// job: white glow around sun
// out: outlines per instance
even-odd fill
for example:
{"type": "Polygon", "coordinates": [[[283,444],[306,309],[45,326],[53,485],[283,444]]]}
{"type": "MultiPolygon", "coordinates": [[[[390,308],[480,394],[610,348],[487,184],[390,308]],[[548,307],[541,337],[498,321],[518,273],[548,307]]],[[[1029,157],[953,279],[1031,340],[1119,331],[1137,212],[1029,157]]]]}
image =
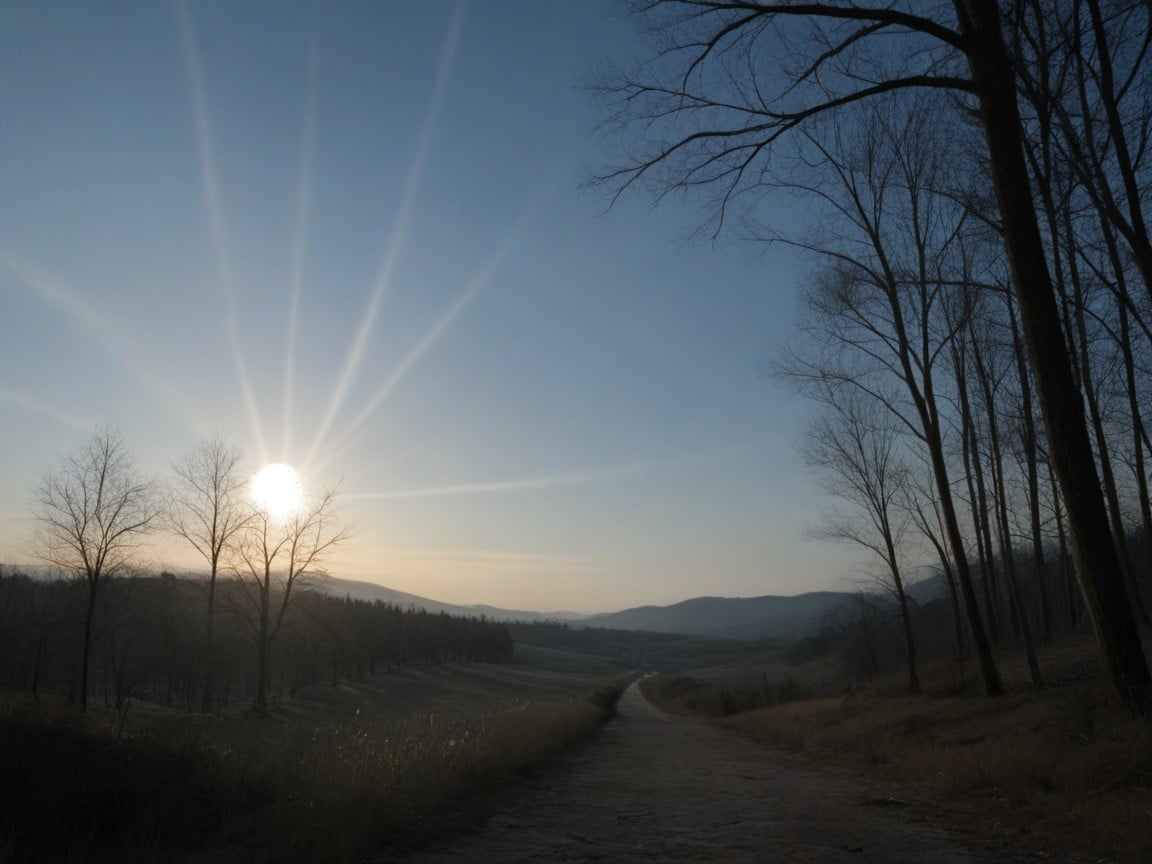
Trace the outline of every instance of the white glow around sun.
{"type": "Polygon", "coordinates": [[[279,520],[289,518],[303,506],[303,488],[299,473],[289,465],[281,463],[265,465],[251,479],[250,492],[253,502],[273,518],[279,520]]]}

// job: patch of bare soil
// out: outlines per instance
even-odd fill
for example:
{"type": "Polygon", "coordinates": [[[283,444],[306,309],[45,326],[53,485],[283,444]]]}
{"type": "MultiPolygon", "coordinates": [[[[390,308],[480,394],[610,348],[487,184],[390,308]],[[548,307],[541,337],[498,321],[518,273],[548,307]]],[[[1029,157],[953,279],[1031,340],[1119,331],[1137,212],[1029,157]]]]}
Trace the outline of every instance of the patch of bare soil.
{"type": "Polygon", "coordinates": [[[899,864],[1045,861],[1050,862],[1090,862],[1098,859],[1043,849],[1035,836],[1017,838],[989,833],[983,819],[974,821],[881,780],[762,747],[694,719],[661,712],[646,701],[634,683],[619,702],[619,715],[586,747],[561,761],[559,767],[525,783],[501,810],[469,835],[435,844],[403,860],[411,864],[459,864],[469,862],[873,862],[899,864]]]}

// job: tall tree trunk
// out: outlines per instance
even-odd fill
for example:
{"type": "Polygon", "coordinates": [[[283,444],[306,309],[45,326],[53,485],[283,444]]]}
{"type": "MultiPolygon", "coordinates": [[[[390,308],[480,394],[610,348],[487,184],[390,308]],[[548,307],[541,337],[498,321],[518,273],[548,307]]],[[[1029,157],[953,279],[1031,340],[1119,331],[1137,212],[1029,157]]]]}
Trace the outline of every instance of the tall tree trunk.
{"type": "Polygon", "coordinates": [[[1035,426],[1032,416],[1032,401],[1031,382],[1024,354],[1023,343],[1019,335],[1016,315],[1009,292],[1008,296],[1009,306],[1008,310],[1021,393],[1022,419],[1022,446],[1026,461],[1033,568],[1040,601],[1041,641],[1046,643],[1051,637],[1051,604],[1049,594],[1041,525],[1037,444],[1035,426]]]}
{"type": "MultiPolygon", "coordinates": [[[[1083,286],[1078,268],[1073,257],[1069,263],[1069,273],[1073,291],[1073,309],[1080,354],[1081,382],[1088,408],[1092,426],[1096,439],[1104,493],[1110,515],[1113,539],[1117,552],[1121,581],[1126,587],[1129,600],[1145,618],[1147,617],[1140,605],[1127,545],[1118,492],[1112,467],[1109,443],[1107,439],[1092,372],[1091,359],[1088,344],[1083,286]]],[[[1070,217],[1066,211],[1064,216],[1069,245],[1073,242],[1074,235],[1070,217]]]]}
{"type": "Polygon", "coordinates": [[[1003,224],[1004,238],[1053,462],[1064,495],[1082,589],[1093,620],[1105,668],[1122,699],[1135,710],[1143,711],[1151,680],[1137,625],[1122,580],[1105,508],[1079,394],[1075,389],[1068,349],[1064,341],[1022,150],[1023,136],[1016,100],[1015,79],[1003,39],[997,0],[953,0],[968,43],[966,50],[989,152],[991,173],[1003,224]]]}
{"type": "Polygon", "coordinates": [[[949,592],[950,602],[953,614],[954,640],[958,657],[962,655],[965,646],[963,622],[964,618],[952,564],[948,556],[947,551],[934,530],[928,525],[927,520],[921,511],[922,529],[937,553],[949,592]]]}
{"type": "MultiPolygon", "coordinates": [[[[1146,544],[1152,542],[1152,508],[1150,504],[1147,477],[1145,471],[1144,449],[1147,436],[1140,409],[1135,364],[1130,333],[1130,300],[1127,281],[1114,234],[1102,212],[1100,218],[1102,233],[1116,280],[1115,290],[1120,331],[1118,340],[1121,350],[1125,374],[1125,386],[1132,426],[1133,448],[1133,473],[1136,480],[1141,524],[1146,544]]],[[[1152,625],[1152,620],[1139,588],[1134,562],[1128,556],[1131,598],[1140,619],[1146,627],[1152,625]]],[[[1146,578],[1152,578],[1152,555],[1146,550],[1143,569],[1146,578]]]]}
{"type": "Polygon", "coordinates": [[[266,564],[264,577],[260,589],[260,600],[257,653],[257,675],[255,701],[255,708],[262,713],[268,709],[267,693],[269,684],[270,652],[271,647],[270,620],[270,597],[271,575],[266,564]]]}
{"type": "Polygon", "coordinates": [[[961,413],[962,455],[973,518],[978,556],[981,568],[981,585],[990,636],[995,643],[1000,639],[1000,619],[996,593],[995,565],[993,560],[988,513],[987,491],[985,485],[978,439],[968,391],[966,360],[962,355],[954,358],[955,377],[961,413]]]}
{"type": "Polygon", "coordinates": [[[207,610],[205,657],[206,665],[202,706],[202,711],[210,714],[212,707],[216,659],[214,649],[214,599],[217,575],[215,562],[213,562],[210,574],[207,610]]]}
{"type": "Polygon", "coordinates": [[[979,343],[973,342],[973,351],[978,380],[985,400],[985,408],[988,418],[988,433],[991,459],[990,466],[996,499],[997,531],[1000,541],[1001,563],[1008,587],[1013,623],[1022,641],[1033,687],[1037,689],[1043,689],[1043,681],[1033,643],[1027,612],[1018,583],[1008,513],[1007,489],[1004,477],[1004,461],[999,430],[997,407],[989,369],[983,361],[979,343]]]}
{"type": "Polygon", "coordinates": [[[990,696],[1000,695],[1003,691],[1001,680],[982,621],[952,495],[950,483],[937,428],[934,446],[930,446],[930,456],[940,502],[942,520],[952,551],[976,656],[986,694],[990,696]]]}
{"type": "Polygon", "coordinates": [[[97,591],[97,583],[90,581],[88,585],[82,652],[80,688],[80,705],[81,711],[86,711],[88,698],[90,656],[93,624],[96,607],[97,591]]]}
{"type": "Polygon", "coordinates": [[[892,537],[892,532],[886,528],[884,532],[884,539],[888,562],[896,593],[901,616],[905,646],[909,694],[917,695],[922,691],[916,667],[916,650],[908,599],[904,587],[902,576],[897,562],[895,546],[892,537]]]}
{"type": "MultiPolygon", "coordinates": [[[[1127,206],[1127,219],[1109,191],[1109,179],[1103,170],[1099,170],[1099,160],[1095,160],[1098,168],[1098,182],[1104,191],[1113,217],[1113,222],[1125,235],[1129,242],[1133,260],[1142,277],[1150,298],[1152,298],[1152,246],[1143,213],[1146,192],[1141,187],[1127,139],[1128,131],[1121,116],[1114,75],[1108,29],[1103,18],[1098,0],[1084,0],[1090,14],[1097,60],[1093,76],[1096,82],[1099,99],[1104,108],[1107,121],[1107,137],[1114,155],[1115,168],[1118,172],[1123,190],[1123,198],[1127,206]]],[[[1139,142],[1139,150],[1143,152],[1146,142],[1139,142]]]]}
{"type": "Polygon", "coordinates": [[[1069,632],[1074,632],[1078,625],[1078,612],[1080,597],[1068,550],[1067,536],[1065,531],[1063,509],[1056,477],[1050,463],[1047,464],[1052,496],[1054,520],[1057,528],[1058,546],[1061,572],[1063,579],[1067,609],[1069,632]]]}

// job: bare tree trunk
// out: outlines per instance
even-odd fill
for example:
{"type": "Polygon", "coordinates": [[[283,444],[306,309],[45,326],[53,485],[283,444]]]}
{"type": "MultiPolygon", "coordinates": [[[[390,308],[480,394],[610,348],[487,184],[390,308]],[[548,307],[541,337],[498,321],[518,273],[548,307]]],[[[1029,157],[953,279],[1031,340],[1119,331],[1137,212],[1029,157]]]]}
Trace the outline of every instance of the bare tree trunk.
{"type": "Polygon", "coordinates": [[[255,708],[262,713],[268,709],[267,694],[269,683],[271,641],[270,626],[270,601],[271,573],[266,570],[260,589],[260,601],[257,643],[257,674],[255,700],[255,708]]]}
{"type": "Polygon", "coordinates": [[[1014,625],[1017,629],[1023,645],[1033,687],[1037,689],[1043,689],[1043,682],[1031,635],[1031,631],[1016,574],[1015,557],[1008,515],[1007,489],[1004,477],[1004,462],[997,418],[997,406],[988,368],[983,361],[979,343],[973,342],[975,368],[984,398],[987,416],[991,460],[990,465],[996,500],[997,529],[1000,540],[1001,563],[1008,587],[1014,625]]]}
{"type": "MultiPolygon", "coordinates": [[[[1120,331],[1118,342],[1121,350],[1125,373],[1125,386],[1132,426],[1134,471],[1137,488],[1141,523],[1146,543],[1152,543],[1152,508],[1150,504],[1147,477],[1145,471],[1144,448],[1147,436],[1140,409],[1135,367],[1130,334],[1130,301],[1126,279],[1112,228],[1101,213],[1100,218],[1102,233],[1116,280],[1115,290],[1120,331]]],[[[1146,627],[1152,625],[1152,619],[1139,589],[1134,562],[1127,558],[1129,566],[1129,586],[1132,593],[1132,602],[1141,621],[1146,627]]],[[[1152,577],[1152,555],[1146,552],[1144,563],[1145,577],[1152,577]]]]}
{"type": "MultiPolygon", "coordinates": [[[[938,526],[933,528],[918,501],[914,505],[914,513],[921,530],[936,551],[941,563],[942,572],[946,579],[953,614],[954,638],[958,657],[962,656],[964,648],[964,631],[963,624],[964,618],[952,565],[945,547],[937,535],[938,526]]],[[[939,512],[934,508],[934,512],[939,523],[939,512]]]]}
{"type": "Polygon", "coordinates": [[[1080,399],[1076,390],[1036,216],[1022,148],[1023,136],[1016,100],[1015,79],[1003,39],[997,0],[955,0],[956,9],[969,43],[966,50],[989,151],[991,174],[1003,222],[1004,237],[1032,368],[1036,373],[1037,389],[1055,469],[1064,494],[1082,588],[1094,622],[1104,664],[1121,697],[1134,709],[1142,712],[1152,680],[1136,623],[1124,586],[1103,500],[1096,492],[1100,486],[1080,399]]]}
{"type": "Polygon", "coordinates": [[[88,586],[83,640],[82,653],[80,687],[80,706],[82,711],[86,711],[88,698],[90,656],[93,624],[96,607],[97,593],[97,584],[89,581],[88,586]]]}
{"type": "MultiPolygon", "coordinates": [[[[1152,245],[1144,218],[1143,209],[1146,193],[1140,186],[1127,139],[1127,128],[1120,114],[1108,32],[1097,0],[1083,0],[1090,13],[1096,52],[1097,68],[1093,71],[1100,103],[1104,106],[1107,122],[1107,137],[1115,158],[1115,166],[1119,173],[1123,189],[1123,198],[1127,205],[1127,219],[1109,192],[1107,197],[1113,222],[1125,235],[1129,242],[1134,262],[1142,277],[1150,297],[1152,297],[1152,245]]],[[[1097,163],[1099,182],[1103,190],[1108,190],[1108,180],[1097,163]]],[[[1144,151],[1147,142],[1140,142],[1139,150],[1144,151]]]]}
{"type": "Polygon", "coordinates": [[[215,666],[216,661],[213,642],[214,638],[214,599],[216,584],[216,570],[214,566],[209,579],[209,589],[207,609],[205,656],[206,664],[202,705],[202,711],[209,714],[212,708],[214,684],[215,666]]]}
{"type": "MultiPolygon", "coordinates": [[[[1078,267],[1072,258],[1069,271],[1073,290],[1073,309],[1080,354],[1081,382],[1088,408],[1092,426],[1096,439],[1103,488],[1110,516],[1112,534],[1119,566],[1119,572],[1122,583],[1126,588],[1129,600],[1143,617],[1147,619],[1147,614],[1140,605],[1128,551],[1119,498],[1113,470],[1109,444],[1107,440],[1092,372],[1085,317],[1085,300],[1078,267]]],[[[1065,211],[1065,225],[1069,243],[1073,242],[1072,224],[1065,211]]]]}
{"type": "Polygon", "coordinates": [[[891,532],[886,532],[884,540],[888,556],[890,570],[900,610],[904,638],[908,680],[908,690],[910,694],[917,695],[922,691],[916,667],[916,650],[908,599],[904,587],[903,581],[897,561],[896,550],[891,538],[891,532]]]}
{"type": "Polygon", "coordinates": [[[1074,632],[1078,625],[1078,609],[1080,593],[1077,586],[1071,562],[1064,523],[1063,509],[1055,473],[1048,462],[1048,469],[1053,505],[1053,512],[1057,530],[1059,556],[1067,609],[1069,632],[1074,632]]]}
{"type": "Polygon", "coordinates": [[[1040,602],[1041,642],[1047,642],[1051,637],[1051,604],[1049,594],[1041,525],[1039,487],[1038,457],[1035,425],[1032,416],[1032,403],[1031,382],[1025,359],[1023,343],[1019,335],[1016,317],[1009,292],[1008,297],[1009,306],[1008,313],[1021,392],[1022,444],[1026,462],[1033,569],[1040,602]]]}
{"type": "Polygon", "coordinates": [[[978,610],[978,604],[951,493],[951,489],[941,447],[937,436],[935,447],[930,447],[930,454],[940,499],[942,518],[951,546],[977,659],[986,693],[990,696],[1000,695],[1003,691],[1001,680],[978,610]]]}
{"type": "MultiPolygon", "coordinates": [[[[961,411],[962,452],[966,477],[969,489],[978,553],[981,566],[981,587],[990,634],[995,643],[1001,638],[999,595],[989,519],[989,506],[979,440],[969,394],[967,378],[967,362],[965,357],[957,357],[955,364],[956,383],[961,411]]],[[[969,334],[973,342],[975,337],[969,321],[969,334]]]]}

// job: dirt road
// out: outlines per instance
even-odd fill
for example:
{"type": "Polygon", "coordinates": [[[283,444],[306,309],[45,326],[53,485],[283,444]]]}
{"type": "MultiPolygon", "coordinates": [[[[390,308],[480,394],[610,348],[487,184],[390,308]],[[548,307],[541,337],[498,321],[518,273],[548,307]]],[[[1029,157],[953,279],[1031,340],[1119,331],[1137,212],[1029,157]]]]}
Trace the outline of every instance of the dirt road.
{"type": "Polygon", "coordinates": [[[470,835],[429,848],[404,860],[412,864],[463,864],[467,862],[770,862],[892,862],[896,864],[1011,862],[1028,860],[1085,861],[988,841],[982,834],[957,830],[938,805],[897,797],[897,791],[882,783],[773,752],[695,720],[663,713],[646,702],[634,684],[621,699],[618,716],[586,747],[564,760],[559,768],[523,785],[511,802],[470,835]]]}

